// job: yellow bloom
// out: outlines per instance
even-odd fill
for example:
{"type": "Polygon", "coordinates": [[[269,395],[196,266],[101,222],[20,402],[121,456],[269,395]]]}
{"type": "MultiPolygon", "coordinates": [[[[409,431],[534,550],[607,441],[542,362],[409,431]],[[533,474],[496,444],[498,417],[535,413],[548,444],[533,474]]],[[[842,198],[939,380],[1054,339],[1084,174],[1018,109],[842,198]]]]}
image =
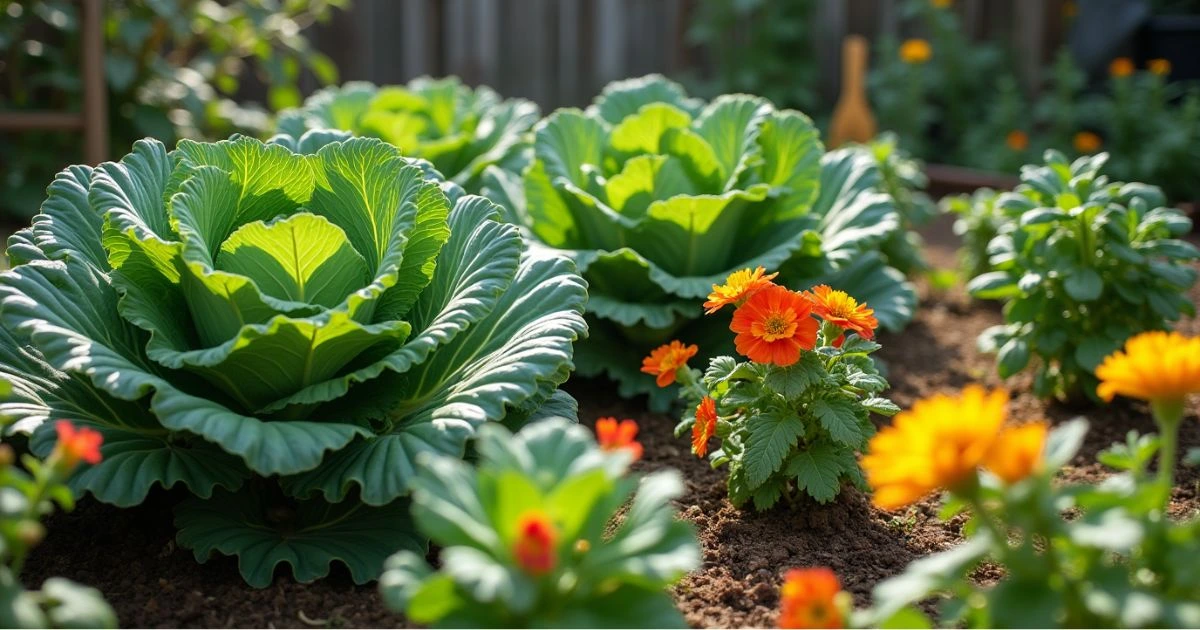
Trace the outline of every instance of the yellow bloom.
{"type": "Polygon", "coordinates": [[[899,55],[902,61],[909,64],[923,64],[929,61],[932,56],[932,49],[929,43],[923,39],[907,39],[901,46],[899,50],[899,55]]]}
{"type": "Polygon", "coordinates": [[[931,0],[931,4],[935,7],[941,9],[946,9],[950,8],[953,4],[953,0],[931,0]]]}
{"type": "Polygon", "coordinates": [[[1154,331],[1139,334],[1129,339],[1123,350],[1109,355],[1095,371],[1100,382],[1096,393],[1107,402],[1118,395],[1152,401],[1182,401],[1187,395],[1200,392],[1200,337],[1187,337],[1175,332],[1154,331]]]}
{"type": "Polygon", "coordinates": [[[1097,134],[1087,131],[1082,131],[1075,134],[1073,141],[1073,145],[1077,152],[1084,154],[1089,154],[1097,152],[1101,148],[1103,143],[1101,138],[1097,134]]]}
{"type": "Polygon", "coordinates": [[[874,494],[873,501],[878,507],[889,510],[907,506],[939,488],[953,488],[972,479],[989,452],[1005,420],[1008,395],[1002,390],[989,393],[977,385],[968,385],[958,396],[938,395],[917,401],[910,410],[897,415],[892,425],[881,430],[871,439],[862,465],[874,494]]]}
{"type": "Polygon", "coordinates": [[[1170,61],[1164,58],[1157,58],[1148,61],[1147,66],[1148,70],[1155,75],[1166,76],[1170,74],[1172,69],[1170,61]]]}
{"type": "Polygon", "coordinates": [[[1111,62],[1109,68],[1109,74],[1114,77],[1127,77],[1133,74],[1135,70],[1135,66],[1132,60],[1127,57],[1118,57],[1111,62]]]}
{"type": "Polygon", "coordinates": [[[712,291],[703,306],[706,310],[706,314],[713,314],[725,305],[739,305],[760,289],[773,285],[772,280],[777,276],[778,272],[766,275],[763,267],[759,266],[752,271],[749,268],[733,272],[728,276],[724,285],[712,285],[712,291]]]}
{"type": "Polygon", "coordinates": [[[1043,461],[1042,456],[1049,426],[1044,422],[1035,422],[1019,426],[1007,427],[1000,432],[984,460],[984,467],[1009,484],[1014,484],[1038,471],[1043,461]]]}

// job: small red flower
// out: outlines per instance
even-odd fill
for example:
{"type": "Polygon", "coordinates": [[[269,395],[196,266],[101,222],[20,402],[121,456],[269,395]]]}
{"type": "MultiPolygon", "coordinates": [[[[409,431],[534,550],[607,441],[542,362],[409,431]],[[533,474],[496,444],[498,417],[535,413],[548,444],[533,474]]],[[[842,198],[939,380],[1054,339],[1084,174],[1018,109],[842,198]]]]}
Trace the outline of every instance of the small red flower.
{"type": "Polygon", "coordinates": [[[825,567],[792,569],[785,576],[785,581],[780,590],[780,615],[778,624],[779,628],[844,628],[843,613],[836,600],[841,589],[839,581],[833,571],[825,567]]]}
{"type": "Polygon", "coordinates": [[[534,510],[525,513],[518,520],[516,541],[513,547],[513,556],[518,566],[527,573],[536,577],[551,572],[557,564],[557,548],[558,531],[545,513],[534,510]]]}
{"type": "Polygon", "coordinates": [[[77,429],[70,421],[60,420],[55,425],[58,441],[55,451],[64,467],[72,469],[82,460],[90,464],[98,464],[101,460],[100,447],[103,441],[103,437],[99,432],[86,428],[77,429]]]}
{"type": "Polygon", "coordinates": [[[794,364],[799,360],[802,349],[812,350],[815,345],[818,327],[817,321],[811,317],[813,306],[806,296],[777,285],[772,285],[755,293],[734,312],[730,329],[736,333],[735,344],[737,351],[756,363],[773,364],[785,367],[794,364]]]}
{"type": "Polygon", "coordinates": [[[634,439],[638,431],[638,424],[633,419],[626,419],[619,422],[613,417],[597,419],[595,430],[600,448],[605,451],[626,450],[633,454],[633,460],[639,459],[643,453],[643,446],[634,439]]]}
{"type": "Polygon", "coordinates": [[[656,383],[659,387],[667,387],[675,382],[678,369],[686,366],[689,359],[698,354],[698,345],[685,345],[676,339],[653,350],[649,356],[643,359],[642,372],[657,376],[656,383]]]}
{"type": "Polygon", "coordinates": [[[708,442],[715,434],[718,417],[715,406],[715,401],[711,397],[705,396],[697,407],[692,435],[692,451],[700,458],[705,457],[708,451],[708,442]]]}

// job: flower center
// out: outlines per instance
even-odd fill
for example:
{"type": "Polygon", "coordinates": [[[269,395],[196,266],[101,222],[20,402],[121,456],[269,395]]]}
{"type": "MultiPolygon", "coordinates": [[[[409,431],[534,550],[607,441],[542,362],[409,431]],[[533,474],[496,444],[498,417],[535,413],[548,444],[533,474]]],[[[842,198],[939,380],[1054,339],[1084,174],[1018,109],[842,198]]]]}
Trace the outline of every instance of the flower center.
{"type": "Polygon", "coordinates": [[[763,319],[760,325],[759,337],[768,342],[783,338],[788,338],[794,335],[796,329],[795,314],[789,311],[787,312],[773,312],[763,319]]]}

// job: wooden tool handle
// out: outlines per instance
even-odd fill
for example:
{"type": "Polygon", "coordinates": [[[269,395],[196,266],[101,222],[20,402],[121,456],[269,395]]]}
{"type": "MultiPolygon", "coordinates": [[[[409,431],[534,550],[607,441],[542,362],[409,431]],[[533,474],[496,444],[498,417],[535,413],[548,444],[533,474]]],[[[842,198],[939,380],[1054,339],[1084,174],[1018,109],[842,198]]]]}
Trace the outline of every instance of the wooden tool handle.
{"type": "Polygon", "coordinates": [[[868,42],[864,37],[857,35],[851,35],[844,38],[842,60],[842,81],[841,92],[844,97],[851,97],[865,100],[865,77],[868,60],[868,42]]]}

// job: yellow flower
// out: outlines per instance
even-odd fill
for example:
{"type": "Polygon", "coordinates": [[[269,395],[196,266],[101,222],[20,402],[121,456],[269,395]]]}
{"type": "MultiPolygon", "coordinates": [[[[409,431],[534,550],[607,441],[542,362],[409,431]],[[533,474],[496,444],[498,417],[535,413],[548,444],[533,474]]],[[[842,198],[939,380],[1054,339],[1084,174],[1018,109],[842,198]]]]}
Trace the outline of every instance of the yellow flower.
{"type": "Polygon", "coordinates": [[[1200,393],[1200,337],[1187,337],[1175,332],[1154,331],[1139,334],[1129,339],[1123,350],[1109,355],[1095,371],[1100,383],[1096,393],[1107,402],[1119,395],[1151,401],[1180,402],[1189,394],[1200,393]]]}
{"type": "Polygon", "coordinates": [[[1109,68],[1109,75],[1115,77],[1127,77],[1133,74],[1135,70],[1135,66],[1132,60],[1127,57],[1118,57],[1111,62],[1109,68]]]}
{"type": "Polygon", "coordinates": [[[1164,58],[1157,58],[1148,61],[1147,66],[1148,70],[1155,75],[1166,76],[1170,74],[1172,69],[1170,61],[1164,58]]]}
{"type": "Polygon", "coordinates": [[[953,4],[953,0],[931,0],[931,4],[935,7],[939,9],[946,9],[950,8],[953,4]]]}
{"type": "Polygon", "coordinates": [[[1049,426],[1044,422],[1034,422],[1025,425],[1008,427],[1000,432],[984,460],[984,467],[1009,484],[1014,484],[1037,472],[1041,466],[1043,460],[1042,456],[1049,426]]]}
{"type": "Polygon", "coordinates": [[[1077,152],[1084,154],[1089,154],[1097,152],[1101,148],[1103,143],[1101,138],[1097,134],[1087,131],[1082,131],[1075,134],[1073,141],[1073,145],[1077,152]]]}
{"type": "Polygon", "coordinates": [[[901,46],[899,50],[899,55],[902,61],[909,64],[923,64],[929,61],[932,56],[932,49],[929,43],[923,39],[907,39],[901,46]]]}
{"type": "Polygon", "coordinates": [[[773,285],[772,280],[777,276],[778,272],[766,275],[763,267],[759,266],[752,271],[749,268],[733,272],[728,276],[724,285],[712,285],[712,291],[703,306],[706,310],[706,314],[713,314],[726,305],[739,305],[760,289],[773,285]]]}
{"type": "Polygon", "coordinates": [[[881,430],[871,439],[861,465],[874,492],[873,502],[882,509],[891,510],[911,504],[940,488],[953,489],[974,479],[977,469],[987,456],[1005,420],[1008,395],[1002,390],[989,393],[977,385],[969,385],[958,396],[938,395],[917,401],[910,410],[897,415],[892,425],[881,430]]]}

